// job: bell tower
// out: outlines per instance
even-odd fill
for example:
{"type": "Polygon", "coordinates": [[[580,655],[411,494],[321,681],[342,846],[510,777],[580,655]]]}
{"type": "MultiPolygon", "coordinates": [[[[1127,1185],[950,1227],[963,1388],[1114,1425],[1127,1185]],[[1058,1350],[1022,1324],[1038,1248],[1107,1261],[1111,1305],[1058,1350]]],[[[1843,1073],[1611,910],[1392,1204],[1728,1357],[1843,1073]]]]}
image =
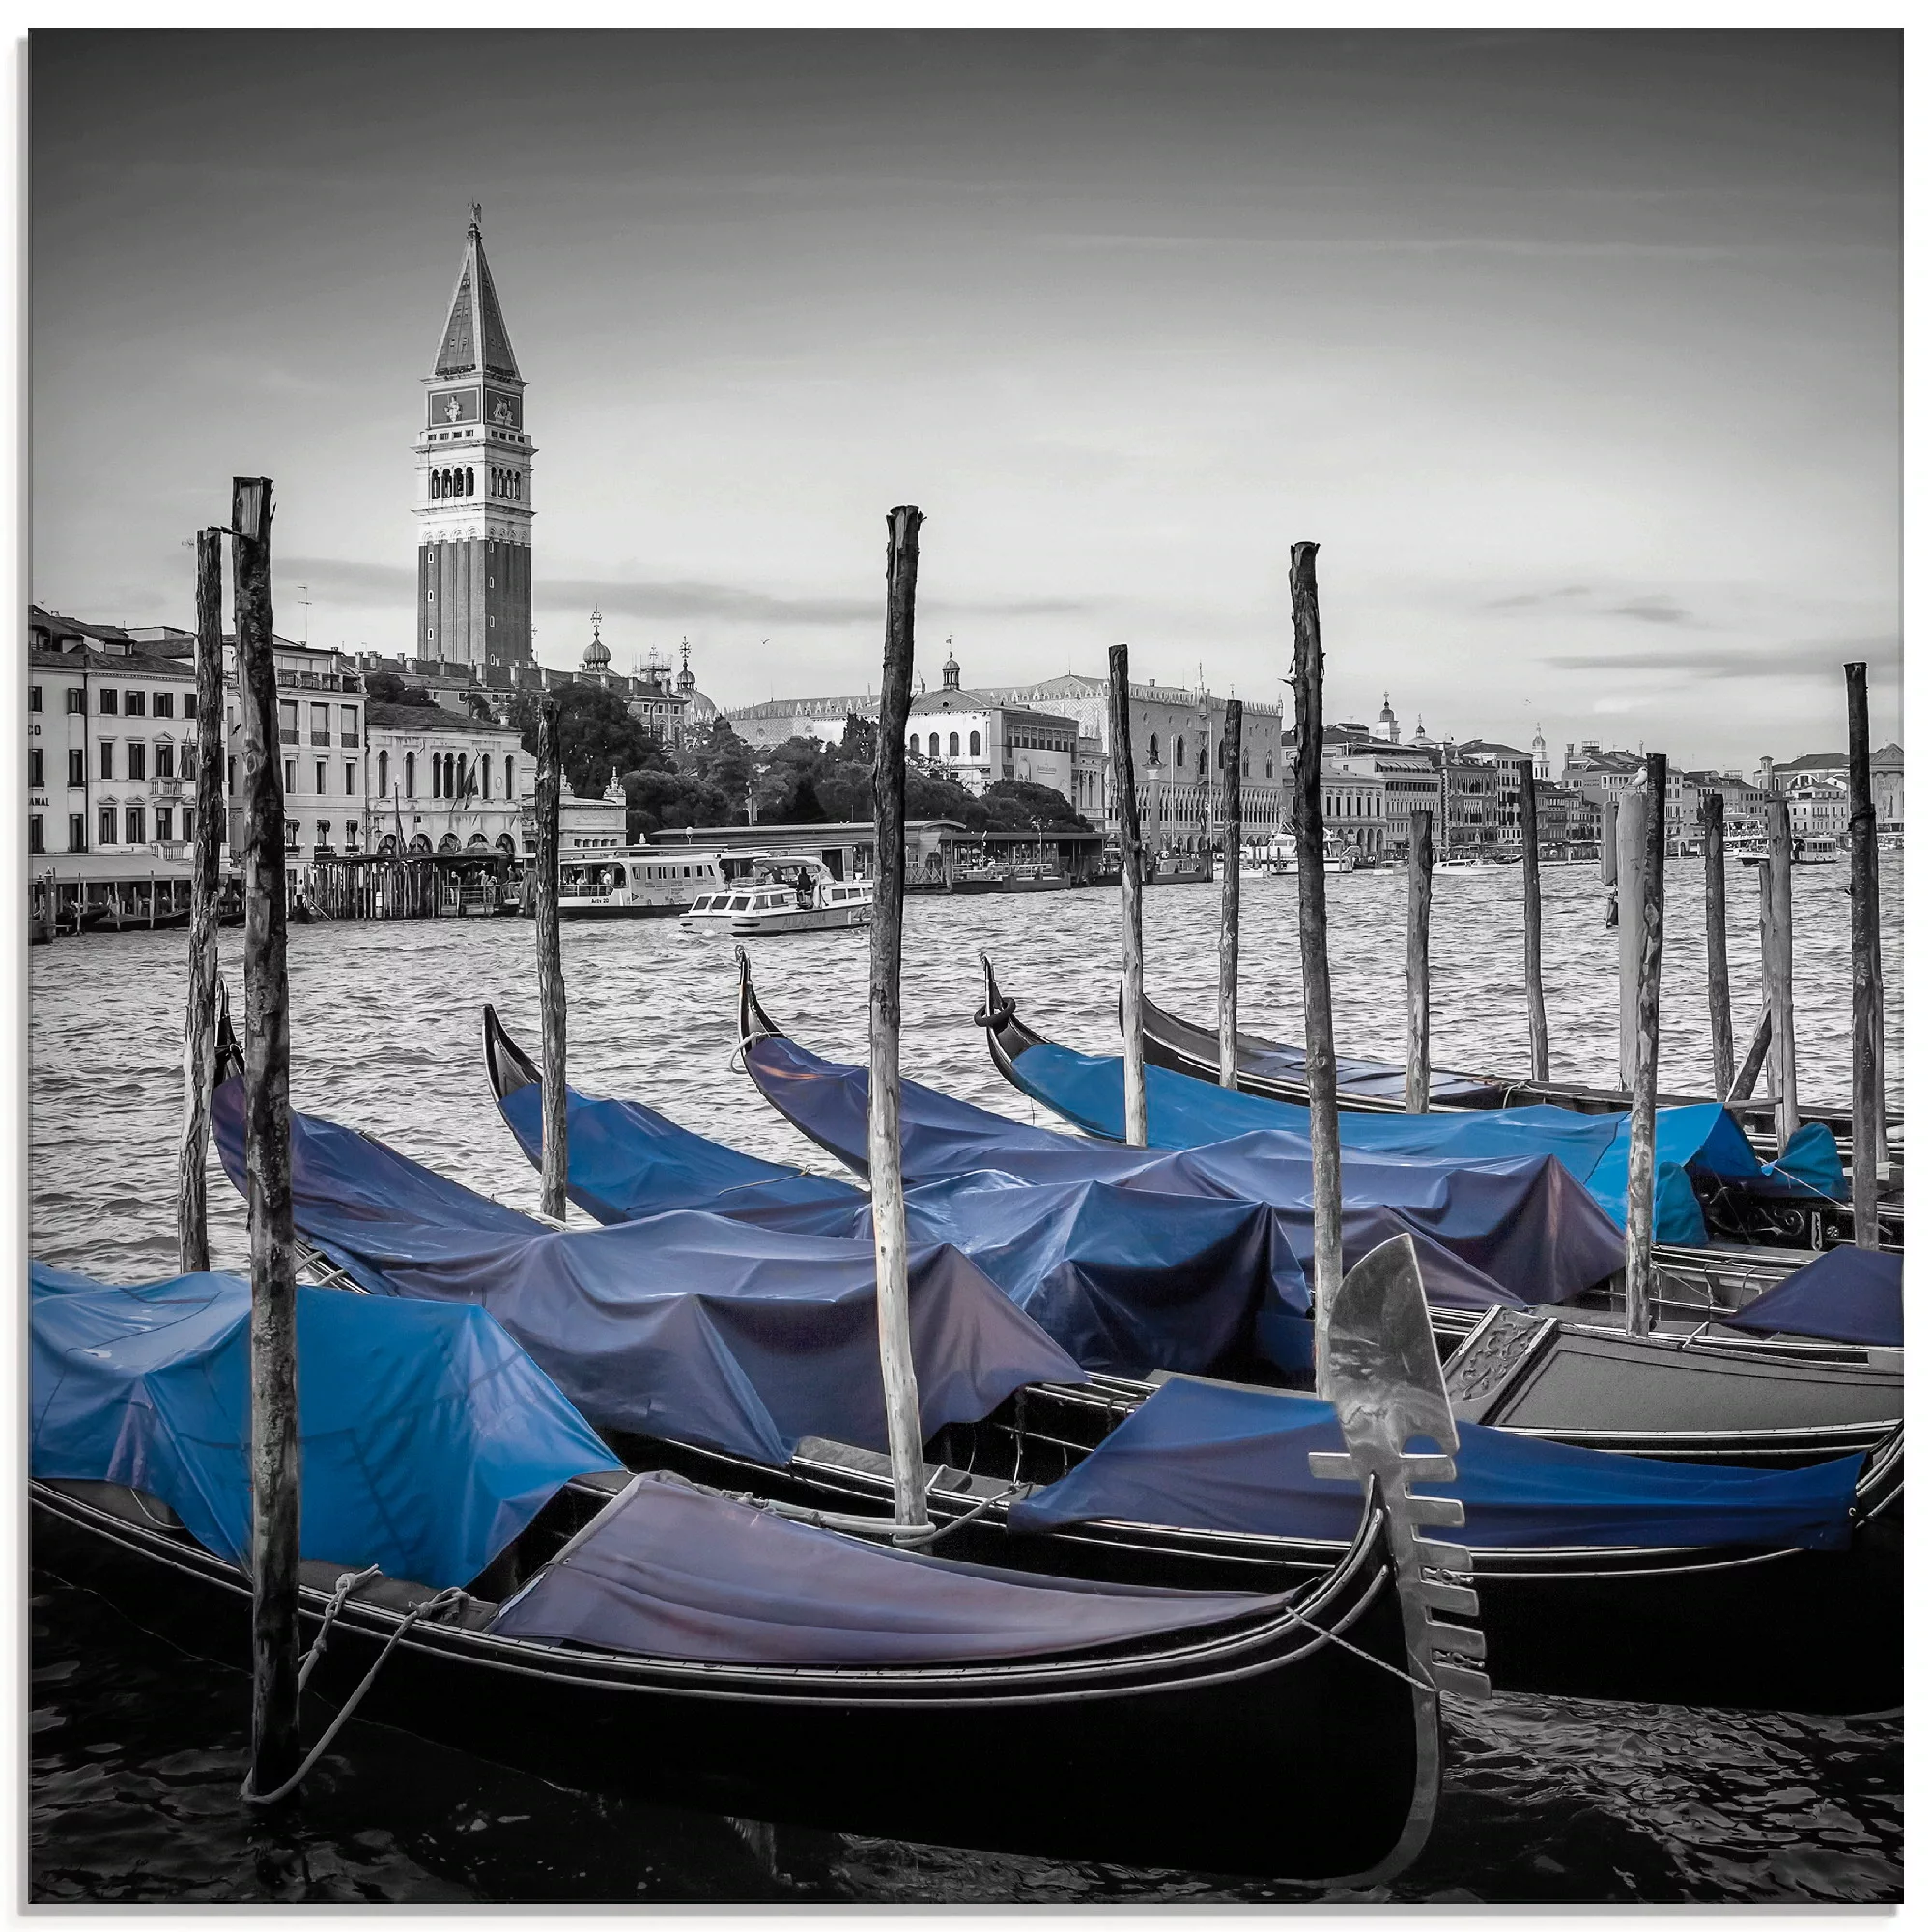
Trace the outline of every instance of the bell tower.
{"type": "Polygon", "coordinates": [[[524,418],[524,386],[482,245],[481,205],[472,204],[463,257],[432,373],[425,378],[425,424],[416,443],[416,516],[418,527],[417,656],[471,664],[531,662],[531,472],[534,450],[524,418]]]}

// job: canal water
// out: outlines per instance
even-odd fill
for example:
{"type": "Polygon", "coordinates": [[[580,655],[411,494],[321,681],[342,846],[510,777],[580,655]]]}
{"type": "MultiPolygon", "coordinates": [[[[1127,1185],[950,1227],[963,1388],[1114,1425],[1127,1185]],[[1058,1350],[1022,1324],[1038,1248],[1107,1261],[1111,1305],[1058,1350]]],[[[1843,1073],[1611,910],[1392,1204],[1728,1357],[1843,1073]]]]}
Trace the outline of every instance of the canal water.
{"type": "MultiPolygon", "coordinates": [[[[969,1852],[711,1816],[570,1791],[357,1721],[311,1779],[298,1818],[265,1824],[240,1803],[248,1716],[245,1678],[186,1659],[130,1627],[97,1598],[36,1572],[32,1611],[31,1892],[37,1900],[1039,1903],[1302,1899],[1308,1887],[969,1852]]],[[[1393,1898],[1466,1902],[1896,1901],[1902,1894],[1902,1722],[1894,1716],[1828,1719],[1499,1695],[1485,1709],[1452,1708],[1450,1767],[1435,1839],[1393,1898]]],[[[539,1037],[530,924],[504,920],[298,926],[290,932],[294,1099],[517,1205],[534,1207],[537,1179],[497,1118],[478,1050],[484,1000],[529,1044],[539,1037]]],[[[31,1225],[35,1256],[114,1281],[171,1273],[185,934],[68,939],[31,953],[31,1225]]],[[[753,1153],[832,1171],[733,1068],[735,976],[729,945],[649,921],[564,927],[571,1079],[588,1092],[638,1098],[753,1153]]],[[[1051,1038],[1094,1051],[1117,1051],[1118,895],[1092,892],[913,899],[907,912],[903,1053],[907,1075],[1026,1120],[1035,1110],[998,1077],[974,1021],[983,951],[1024,1017],[1051,1038]]],[[[1440,1067],[1526,1073],[1519,873],[1438,873],[1433,930],[1433,1042],[1440,1067]]],[[[1614,1084],[1617,949],[1594,866],[1546,868],[1544,957],[1553,1076],[1614,1084]]],[[[1400,1058],[1406,880],[1397,872],[1328,877],[1337,1044],[1344,1053],[1400,1058]]],[[[1847,1099],[1851,1059],[1846,867],[1793,874],[1799,1086],[1806,1099],[1847,1099]]],[[[764,941],[753,955],[760,995],[776,1022],[829,1058],[865,1058],[867,942],[850,932],[764,941]]],[[[1701,862],[1667,866],[1662,1085],[1678,1093],[1709,1090],[1701,862]]],[[[1300,1037],[1295,880],[1244,883],[1241,1020],[1258,1034],[1300,1037]]],[[[1176,886],[1147,895],[1147,986],[1170,1009],[1212,1018],[1218,893],[1176,886]]],[[[1756,1014],[1758,967],[1754,873],[1730,867],[1730,963],[1740,1034],[1756,1014]]],[[[1888,1094],[1902,1095],[1900,867],[1889,857],[1883,871],[1888,1094]]],[[[242,1204],[216,1170],[210,1180],[215,1265],[246,1268],[242,1204]]],[[[1722,1630],[1646,1633],[1671,1644],[1724,1643],[1722,1630]]],[[[239,998],[240,931],[228,930],[223,966],[239,998]]]]}

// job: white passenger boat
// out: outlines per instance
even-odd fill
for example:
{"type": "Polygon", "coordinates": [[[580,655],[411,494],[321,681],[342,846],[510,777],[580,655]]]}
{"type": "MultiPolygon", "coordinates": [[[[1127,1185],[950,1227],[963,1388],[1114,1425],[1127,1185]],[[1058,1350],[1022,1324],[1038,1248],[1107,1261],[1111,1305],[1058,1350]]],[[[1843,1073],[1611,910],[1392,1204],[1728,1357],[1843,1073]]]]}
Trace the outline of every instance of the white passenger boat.
{"type": "Polygon", "coordinates": [[[819,860],[767,857],[755,861],[750,875],[729,887],[701,895],[679,922],[683,929],[703,933],[726,933],[737,938],[821,931],[869,924],[875,885],[869,880],[841,881],[819,860]]]}
{"type": "Polygon", "coordinates": [[[559,867],[559,916],[566,920],[611,919],[671,916],[684,914],[697,898],[730,883],[721,852],[636,846],[567,858],[559,867]]]}

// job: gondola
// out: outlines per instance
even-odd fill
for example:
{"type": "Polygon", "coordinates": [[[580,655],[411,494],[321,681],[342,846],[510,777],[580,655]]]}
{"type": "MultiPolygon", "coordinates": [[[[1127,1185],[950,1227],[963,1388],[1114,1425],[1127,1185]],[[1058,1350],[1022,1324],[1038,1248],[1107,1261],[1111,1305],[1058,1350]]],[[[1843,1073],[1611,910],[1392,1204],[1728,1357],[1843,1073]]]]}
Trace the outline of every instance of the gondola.
{"type": "MultiPolygon", "coordinates": [[[[1843,1503],[1852,1528],[1842,1549],[1775,1549],[1711,1529],[1644,1547],[1627,1521],[1617,1533],[1581,1496],[1566,1520],[1584,1528],[1540,1527],[1535,1548],[1508,1544],[1509,1531],[1473,1504],[1468,1541],[1487,1607],[1495,1605],[1490,1670],[1501,1687],[1519,1690],[1790,1708],[1868,1709],[1889,1705],[1898,1694],[1899,1520],[1902,1515],[1903,1427],[1884,1431],[1843,1503]],[[1633,1627],[1752,1632],[1722,1649],[1631,1647],[1626,1634],[1633,1627]],[[1810,1638],[1795,1648],[1759,1614],[1768,1590],[1810,1638]]],[[[1078,1568],[1084,1574],[1212,1585],[1217,1575],[1277,1578],[1327,1558],[1332,1548],[1312,1532],[1262,1534],[1254,1524],[1107,1520],[1063,1523],[1050,1538],[1020,1536],[1000,1551],[1002,1526],[1024,1521],[1038,1492],[1073,1476],[1148,1406],[1185,1388],[1223,1387],[1195,1378],[1091,1374],[1083,1384],[1026,1388],[976,1426],[947,1430],[928,1443],[928,1491],[935,1513],[994,1560],[1078,1568]]],[[[802,1441],[782,1470],[615,1435],[627,1463],[664,1461],[707,1480],[760,1489],[802,1508],[889,1508],[891,1480],[882,1455],[819,1437],[802,1441]]],[[[604,1154],[635,1171],[662,1153],[678,1162],[684,1131],[632,1103],[599,1103],[588,1124],[604,1154]],[[626,1113],[640,1138],[617,1145],[626,1113]]],[[[517,1132],[540,1071],[489,1012],[484,1033],[491,1080],[501,1098],[524,1095],[517,1132]]],[[[798,1178],[778,1166],[736,1155],[730,1177],[747,1201],[798,1178]]],[[[1770,1465],[1832,1454],[1830,1436],[1746,1445],[1770,1465]]],[[[1530,1493],[1547,1493],[1565,1459],[1552,1451],[1531,1480],[1530,1493]]],[[[1226,1400],[1293,1403],[1296,1397],[1245,1387],[1226,1400]]],[[[1499,1413],[1514,1398],[1500,1383],[1473,1412],[1499,1413]]],[[[1669,1452],[1690,1459],[1712,1443],[1679,1438],[1669,1452]]],[[[1464,1455],[1485,1449],[1487,1430],[1463,1433],[1464,1455]]],[[[1485,1358],[1480,1344],[1467,1362],[1473,1385],[1485,1358]]],[[[1182,1462],[1197,1466],[1201,1443],[1182,1462]]]]}
{"type": "MultiPolygon", "coordinates": [[[[338,1703],[368,1677],[367,1716],[561,1783],[825,1827],[971,1846],[1365,1885],[1387,1881],[1427,1842],[1440,1788],[1440,1691],[1487,1695],[1477,1627],[1472,1594],[1438,1577],[1459,1552],[1417,1537],[1415,1523],[1446,1519],[1410,1501],[1399,1420],[1416,1420],[1453,1441],[1439,1389],[1405,1383],[1410,1365],[1378,1343],[1382,1306],[1373,1280],[1356,1283],[1359,1382],[1341,1384],[1349,1453],[1320,1473],[1362,1483],[1358,1529],[1335,1562],[1292,1589],[1240,1595],[1170,1591],[1007,1573],[867,1544],[664,1474],[588,1476],[567,1483],[465,1589],[354,1571],[364,1550],[301,1565],[300,1626],[315,1643],[313,1690],[338,1703]]],[[[35,1560],[194,1655],[240,1665],[249,1657],[250,1583],[243,1566],[191,1534],[166,1499],[107,1480],[36,1475],[30,1482],[35,1560]]],[[[246,1285],[231,1279],[245,1334],[246,1285]]]]}
{"type": "MultiPolygon", "coordinates": [[[[1763,1167],[1726,1109],[1707,1103],[1660,1111],[1656,1141],[1657,1210],[1655,1234],[1675,1277],[1699,1264],[1716,1280],[1737,1275],[1740,1260],[1762,1270],[1759,1279],[1776,1279],[1804,1264],[1820,1243],[1801,1246],[1807,1225],[1823,1216],[1831,1243],[1850,1237],[1850,1206],[1819,1190],[1844,1190],[1843,1173],[1829,1137],[1812,1149],[1808,1169],[1794,1151],[1781,1166],[1763,1167]]],[[[1548,1149],[1578,1174],[1607,1211],[1621,1221],[1627,1176],[1628,1131],[1623,1118],[1536,1107],[1496,1110],[1435,1110],[1423,1115],[1349,1112],[1338,1115],[1346,1153],[1384,1151],[1421,1158],[1453,1160],[1519,1148],[1548,1149]]],[[[986,998],[976,1018],[985,1028],[990,1058],[1008,1083],[1090,1136],[1118,1143],[1123,1138],[1120,1057],[1081,1055],[1048,1040],[1019,1018],[1014,1001],[1002,993],[990,958],[981,954],[986,998]]],[[[1147,1087],[1149,1142],[1165,1151],[1273,1129],[1306,1137],[1308,1111],[1295,1103],[1220,1088],[1150,1064],[1147,1087]]],[[[1885,1224],[1894,1249],[1902,1244],[1902,1218],[1885,1224]]]]}
{"type": "MultiPolygon", "coordinates": [[[[1629,1335],[1609,1312],[1585,1321],[1565,1307],[1499,1307],[1476,1319],[1434,1320],[1450,1353],[1444,1372],[1460,1416],[1581,1445],[1675,1459],[1782,1467],[1878,1447],[1903,1416],[1903,1350],[1733,1333],[1701,1325],[1694,1332],[1629,1335]]],[[[759,1004],[746,964],[741,961],[740,1029],[745,1068],[771,1105],[856,1171],[864,1171],[864,1135],[849,1131],[865,1072],[811,1060],[785,1038],[759,1004]],[[838,1089],[829,1102],[812,1092],[816,1086],[838,1089]]],[[[1027,1133],[1002,1118],[948,1100],[953,1118],[977,1117],[982,1129],[971,1147],[973,1160],[993,1160],[1002,1132],[1027,1133]]]]}
{"type": "MultiPolygon", "coordinates": [[[[1432,1073],[1430,1107],[1491,1109],[1526,1104],[1546,1104],[1588,1113],[1628,1111],[1628,1094],[1582,1084],[1437,1071],[1432,1073]]],[[[1143,1032],[1147,1063],[1211,1083],[1219,1081],[1218,1034],[1171,1013],[1143,994],[1143,1032]]],[[[1243,1032],[1238,1037],[1237,1082],[1242,1091],[1305,1106],[1308,1100],[1302,1048],[1243,1032]]],[[[1338,1106],[1349,1109],[1399,1112],[1404,1108],[1405,1068],[1386,1063],[1338,1058],[1338,1106]]],[[[1729,1107],[1762,1159],[1778,1152],[1771,1104],[1747,1101],[1729,1107]]],[[[1824,1122],[1849,1158],[1852,1127],[1849,1108],[1800,1105],[1801,1123],[1824,1122]]],[[[1903,1114],[1888,1113],[1888,1136],[1895,1175],[1903,1163],[1903,1114]]],[[[1705,1104],[1709,1097],[1659,1094],[1659,1106],[1705,1104]]]]}

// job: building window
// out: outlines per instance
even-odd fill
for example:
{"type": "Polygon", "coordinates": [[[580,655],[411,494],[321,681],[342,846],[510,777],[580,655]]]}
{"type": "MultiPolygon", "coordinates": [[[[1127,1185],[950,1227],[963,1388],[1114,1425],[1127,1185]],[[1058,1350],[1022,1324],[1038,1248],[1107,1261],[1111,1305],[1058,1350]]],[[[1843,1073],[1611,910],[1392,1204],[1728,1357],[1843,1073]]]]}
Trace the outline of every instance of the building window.
{"type": "Polygon", "coordinates": [[[154,695],[153,709],[153,716],[173,718],[174,714],[174,696],[172,693],[158,692],[154,695]]]}
{"type": "Polygon", "coordinates": [[[316,848],[319,850],[330,846],[331,821],[318,821],[316,828],[316,848]]]}
{"type": "Polygon", "coordinates": [[[480,796],[487,799],[490,795],[491,772],[491,760],[489,754],[483,754],[480,761],[481,770],[480,786],[480,796]]]}
{"type": "Polygon", "coordinates": [[[146,694],[140,691],[130,690],[126,693],[125,715],[130,717],[146,715],[146,694]]]}
{"type": "Polygon", "coordinates": [[[311,730],[310,741],[312,745],[327,745],[329,741],[329,707],[325,704],[311,704],[311,730]]]}
{"type": "Polygon", "coordinates": [[[928,755],[935,758],[939,756],[939,735],[935,732],[929,734],[928,749],[928,755]]]}
{"type": "Polygon", "coordinates": [[[184,806],[181,814],[181,838],[184,842],[191,842],[194,836],[194,808],[184,806]]]}
{"type": "Polygon", "coordinates": [[[130,781],[145,781],[147,776],[146,742],[135,741],[127,746],[127,776],[130,781]]]}
{"type": "Polygon", "coordinates": [[[68,785],[71,788],[77,788],[85,785],[86,781],[85,759],[83,752],[77,749],[71,749],[68,753],[68,785]]]}
{"type": "Polygon", "coordinates": [[[506,755],[503,763],[504,794],[506,798],[514,799],[515,793],[513,773],[514,763],[513,757],[506,755]]]}
{"type": "Polygon", "coordinates": [[[231,796],[234,792],[236,787],[236,759],[231,755],[226,759],[226,787],[231,796]]]}
{"type": "Polygon", "coordinates": [[[113,741],[103,741],[99,748],[99,777],[102,780],[111,781],[115,776],[115,746],[113,741]]]}
{"type": "Polygon", "coordinates": [[[296,764],[294,760],[285,760],[283,764],[283,786],[285,799],[293,795],[296,789],[296,764]]]}
{"type": "Polygon", "coordinates": [[[29,781],[30,787],[37,789],[43,786],[43,754],[42,747],[31,747],[28,752],[29,781]]]}
{"type": "Polygon", "coordinates": [[[125,809],[125,842],[130,845],[142,843],[146,836],[145,812],[143,807],[129,806],[125,809]]]}
{"type": "Polygon", "coordinates": [[[174,746],[170,741],[160,741],[155,745],[155,777],[158,780],[172,780],[175,776],[174,746]]]}
{"type": "Polygon", "coordinates": [[[980,732],[974,731],[969,734],[969,755],[976,759],[980,755],[981,744],[980,732]]]}
{"type": "Polygon", "coordinates": [[[278,724],[280,743],[298,743],[298,708],[296,700],[280,700],[278,706],[278,724]]]}
{"type": "Polygon", "coordinates": [[[29,698],[29,711],[37,713],[43,711],[43,686],[33,684],[30,688],[29,698]]]}
{"type": "Polygon", "coordinates": [[[84,813],[70,813],[69,818],[69,836],[68,848],[71,853],[87,850],[84,813]]]}
{"type": "Polygon", "coordinates": [[[41,854],[44,852],[43,819],[40,814],[30,814],[28,827],[30,854],[41,854]]]}
{"type": "Polygon", "coordinates": [[[955,758],[959,755],[959,735],[956,731],[949,734],[948,741],[948,756],[955,758]]]}
{"type": "Polygon", "coordinates": [[[344,705],[341,712],[342,724],[342,743],[347,750],[359,748],[358,715],[357,706],[344,705]]]}
{"type": "Polygon", "coordinates": [[[182,715],[185,721],[194,721],[197,717],[197,696],[192,693],[185,693],[183,696],[182,715]]]}
{"type": "Polygon", "coordinates": [[[386,797],[388,790],[388,753],[386,750],[378,753],[378,794],[386,797]]]}
{"type": "Polygon", "coordinates": [[[99,710],[101,715],[116,715],[119,707],[119,696],[117,690],[110,688],[100,688],[99,695],[99,710]]]}
{"type": "Polygon", "coordinates": [[[918,733],[914,732],[909,735],[908,744],[908,750],[913,755],[918,755],[920,752],[920,741],[918,733]]]}
{"type": "Polygon", "coordinates": [[[66,695],[66,712],[71,715],[83,715],[85,711],[84,691],[79,687],[70,687],[66,695]]]}
{"type": "Polygon", "coordinates": [[[156,840],[162,842],[171,842],[173,838],[173,814],[172,808],[164,806],[156,806],[155,814],[156,840]]]}
{"type": "Polygon", "coordinates": [[[345,761],[345,795],[355,796],[357,788],[356,781],[356,762],[352,759],[345,761]]]}
{"type": "Polygon", "coordinates": [[[315,790],[318,795],[327,795],[327,763],[324,760],[316,760],[315,765],[316,778],[315,790]]]}
{"type": "Polygon", "coordinates": [[[405,755],[405,796],[412,800],[416,797],[415,781],[415,753],[410,753],[405,755]]]}
{"type": "Polygon", "coordinates": [[[1160,761],[1158,738],[1156,734],[1151,734],[1149,741],[1149,761],[1151,766],[1158,766],[1160,761]]]}

